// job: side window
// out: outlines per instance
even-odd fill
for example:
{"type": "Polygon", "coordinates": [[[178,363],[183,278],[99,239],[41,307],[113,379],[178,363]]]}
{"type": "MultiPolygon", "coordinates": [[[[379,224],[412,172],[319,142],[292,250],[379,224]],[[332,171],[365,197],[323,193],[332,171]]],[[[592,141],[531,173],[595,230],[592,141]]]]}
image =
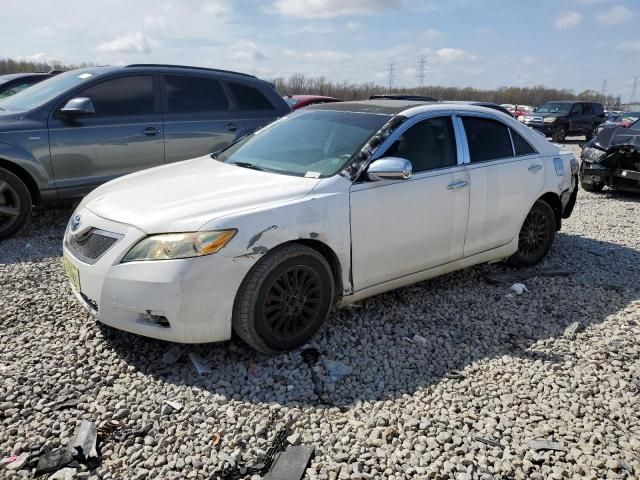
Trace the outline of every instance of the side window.
{"type": "Polygon", "coordinates": [[[522,156],[534,154],[538,153],[523,137],[514,130],[510,129],[516,156],[522,156]]]}
{"type": "Polygon", "coordinates": [[[76,94],[75,97],[86,97],[91,99],[95,108],[95,116],[116,116],[154,114],[154,98],[153,77],[148,76],[134,76],[117,78],[105,81],[89,87],[76,94]]]}
{"type": "Polygon", "coordinates": [[[270,101],[257,89],[252,87],[237,83],[232,82],[228,82],[228,84],[232,93],[235,98],[240,110],[273,110],[274,108],[270,101]]]}
{"type": "Polygon", "coordinates": [[[594,113],[593,110],[593,105],[591,104],[586,103],[584,104],[583,105],[583,110],[585,115],[591,115],[594,113]]]}
{"type": "Polygon", "coordinates": [[[497,121],[490,119],[478,117],[462,117],[462,121],[464,126],[470,153],[470,160],[472,163],[492,160],[504,158],[513,157],[513,150],[507,126],[497,121]]]}
{"type": "Polygon", "coordinates": [[[582,115],[583,113],[582,104],[578,103],[573,106],[571,110],[571,115],[582,115]]]}
{"type": "Polygon", "coordinates": [[[180,75],[165,75],[165,84],[168,100],[168,113],[186,113],[220,111],[225,111],[229,109],[228,101],[221,84],[217,79],[204,77],[180,75]]]}
{"type": "Polygon", "coordinates": [[[453,166],[457,165],[457,150],[451,116],[426,119],[419,122],[407,129],[389,148],[385,153],[385,156],[395,156],[411,161],[414,173],[435,169],[453,166]]]}

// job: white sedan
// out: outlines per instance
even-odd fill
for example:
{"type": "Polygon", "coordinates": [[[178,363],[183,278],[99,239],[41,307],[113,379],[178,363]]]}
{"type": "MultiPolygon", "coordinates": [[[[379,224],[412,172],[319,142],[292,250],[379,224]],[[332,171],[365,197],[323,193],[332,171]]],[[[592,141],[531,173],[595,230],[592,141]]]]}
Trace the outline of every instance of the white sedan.
{"type": "Polygon", "coordinates": [[[571,214],[577,193],[577,160],[511,117],[483,107],[388,100],[319,105],[287,115],[216,154],[131,174],[99,187],[82,201],[70,221],[64,239],[64,265],[76,297],[99,321],[116,328],[159,339],[188,343],[229,340],[234,329],[252,348],[271,353],[301,346],[319,330],[333,306],[343,306],[379,293],[470,266],[504,259],[516,266],[531,266],[548,253],[562,220],[571,214]]]}

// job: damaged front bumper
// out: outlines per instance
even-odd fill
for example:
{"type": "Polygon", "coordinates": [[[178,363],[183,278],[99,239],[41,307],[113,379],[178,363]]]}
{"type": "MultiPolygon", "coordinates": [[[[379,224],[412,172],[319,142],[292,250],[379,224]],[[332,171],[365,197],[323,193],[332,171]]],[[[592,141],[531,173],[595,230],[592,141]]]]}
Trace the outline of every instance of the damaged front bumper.
{"type": "Polygon", "coordinates": [[[78,231],[89,231],[95,229],[100,232],[112,232],[120,239],[103,252],[97,259],[89,261],[80,254],[72,242],[65,241],[63,246],[64,264],[74,293],[79,302],[100,322],[115,328],[156,339],[185,343],[202,343],[229,340],[232,330],[232,312],[236,293],[249,267],[232,259],[216,254],[193,258],[120,263],[123,257],[133,245],[147,234],[134,227],[106,220],[86,209],[79,212],[83,225],[78,231]]]}
{"type": "Polygon", "coordinates": [[[622,145],[611,147],[607,151],[601,150],[600,158],[593,158],[593,155],[588,155],[595,149],[591,148],[589,152],[584,152],[582,157],[579,177],[582,184],[597,186],[606,186],[622,190],[636,191],[640,191],[640,151],[636,146],[622,145]]]}

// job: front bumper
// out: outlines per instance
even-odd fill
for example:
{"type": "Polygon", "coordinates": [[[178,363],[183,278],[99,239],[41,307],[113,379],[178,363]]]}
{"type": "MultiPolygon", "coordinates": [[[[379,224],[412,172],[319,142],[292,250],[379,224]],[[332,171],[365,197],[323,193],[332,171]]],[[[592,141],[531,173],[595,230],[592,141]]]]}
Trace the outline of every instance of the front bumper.
{"type": "Polygon", "coordinates": [[[83,226],[80,231],[93,228],[117,234],[122,237],[91,265],[80,259],[65,240],[63,247],[64,257],[78,270],[80,290],[71,287],[76,297],[87,310],[102,323],[129,332],[163,340],[185,343],[202,343],[227,340],[231,337],[233,305],[236,293],[248,269],[246,264],[217,254],[188,259],[120,263],[121,259],[133,245],[147,235],[139,229],[103,219],[84,209],[81,213],[83,226]]]}
{"type": "Polygon", "coordinates": [[[549,124],[533,122],[524,122],[525,125],[542,133],[548,136],[552,135],[556,128],[556,124],[549,124]]]}

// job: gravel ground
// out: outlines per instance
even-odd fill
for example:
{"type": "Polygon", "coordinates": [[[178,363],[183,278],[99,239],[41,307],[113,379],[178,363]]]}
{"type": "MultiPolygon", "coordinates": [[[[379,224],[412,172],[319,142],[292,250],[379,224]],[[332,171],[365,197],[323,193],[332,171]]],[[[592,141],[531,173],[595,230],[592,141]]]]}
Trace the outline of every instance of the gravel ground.
{"type": "MultiPolygon", "coordinates": [[[[315,391],[312,371],[299,351],[268,358],[257,355],[238,341],[192,347],[160,342],[101,327],[87,315],[71,295],[60,264],[61,238],[70,208],[36,212],[30,229],[0,246],[0,457],[66,445],[80,421],[119,419],[140,435],[108,439],[102,447],[102,465],[92,472],[78,471],[76,478],[126,479],[131,478],[214,478],[232,463],[251,464],[266,452],[280,426],[291,423],[289,442],[315,445],[316,453],[305,475],[309,479],[416,478],[488,479],[637,478],[640,468],[640,197],[610,193],[595,195],[580,191],[577,208],[556,238],[552,251],[542,266],[575,271],[567,277],[536,277],[524,281],[529,291],[518,297],[505,285],[486,282],[486,273],[507,270],[503,265],[479,266],[366,300],[357,307],[332,314],[328,327],[311,343],[327,358],[352,366],[354,372],[333,382],[320,362],[313,368],[323,392],[315,391]],[[198,376],[187,353],[198,352],[214,373],[198,376]],[[559,450],[537,450],[533,440],[555,441],[559,450]],[[581,322],[575,339],[563,334],[573,322],[581,322]],[[163,404],[169,399],[184,406],[177,411],[163,404]]],[[[0,470],[0,478],[30,478],[29,470],[0,470]]]]}

